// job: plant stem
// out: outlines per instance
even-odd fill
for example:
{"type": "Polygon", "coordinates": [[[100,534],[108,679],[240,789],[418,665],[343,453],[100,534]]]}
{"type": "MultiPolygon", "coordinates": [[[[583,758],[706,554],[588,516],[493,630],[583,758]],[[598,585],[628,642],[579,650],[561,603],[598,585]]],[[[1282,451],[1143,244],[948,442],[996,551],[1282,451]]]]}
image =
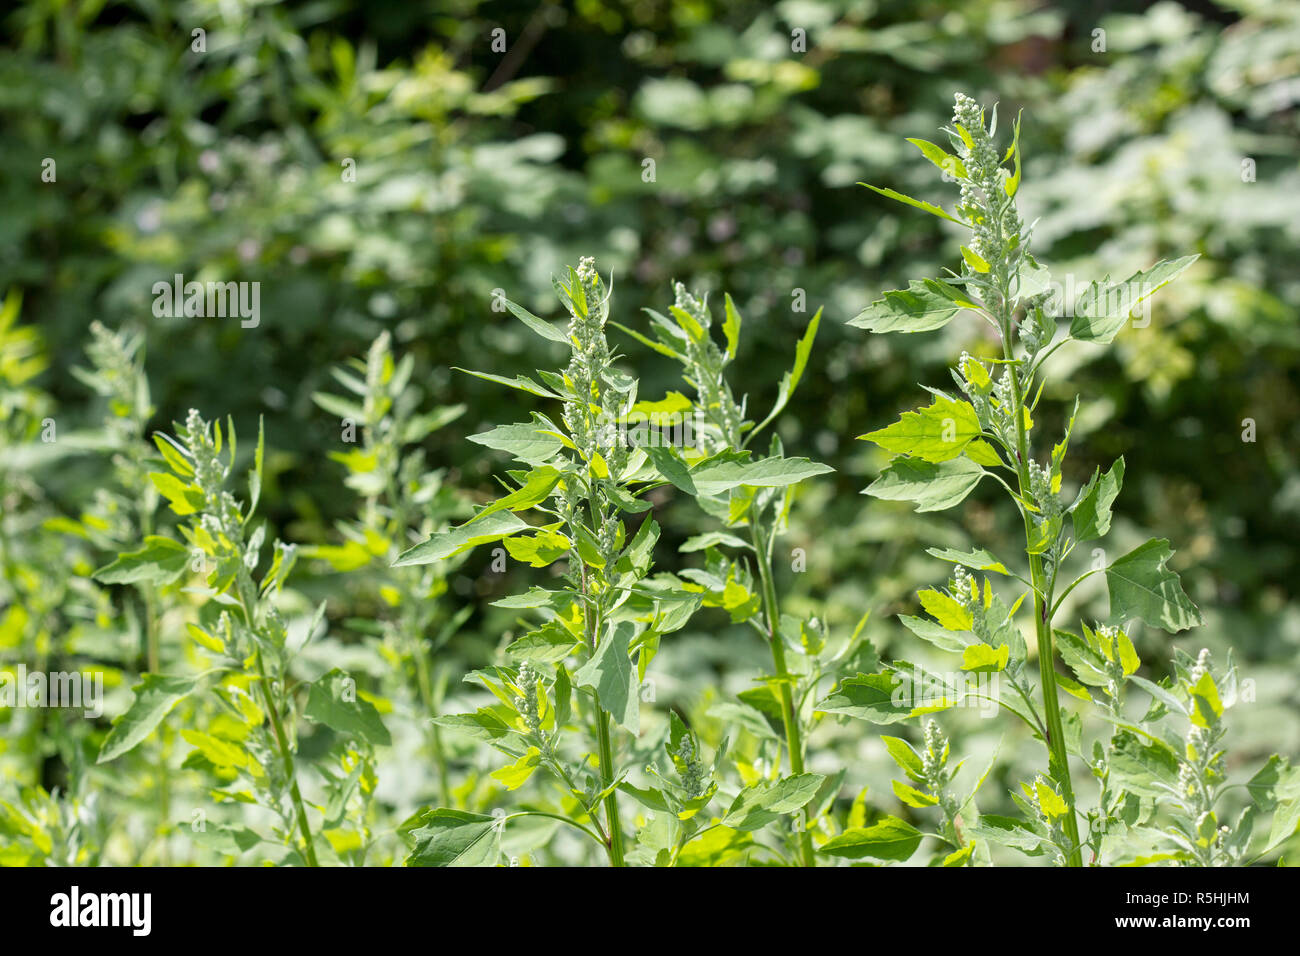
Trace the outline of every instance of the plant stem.
{"type": "MultiPolygon", "coordinates": [[[[290,786],[290,794],[293,801],[301,835],[304,842],[304,852],[309,866],[315,867],[319,866],[304,802],[297,782],[294,761],[263,664],[262,654],[259,649],[254,656],[259,685],[280,753],[285,774],[290,786]]],[[[238,592],[245,622],[250,631],[256,627],[251,609],[250,592],[255,594],[251,581],[244,572],[237,583],[238,592]]]]}
{"type": "MultiPolygon", "coordinates": [[[[603,789],[610,787],[614,780],[613,751],[609,725],[610,715],[601,705],[598,693],[592,692],[596,710],[596,722],[598,741],[598,752],[603,789]]],[[[604,798],[606,817],[606,847],[612,867],[625,867],[623,839],[618,809],[617,790],[611,790],[604,798]]],[[[594,600],[590,594],[586,566],[581,556],[575,553],[574,557],[579,563],[584,604],[583,609],[584,619],[587,624],[587,634],[592,653],[596,651],[600,623],[599,610],[593,608],[594,600]]]]}
{"type": "Polygon", "coordinates": [[[272,694],[269,681],[265,674],[259,653],[257,661],[258,679],[280,752],[285,772],[290,784],[290,792],[294,805],[304,846],[305,855],[309,866],[319,867],[305,807],[296,778],[294,762],[272,694]]]}
{"type": "MultiPolygon", "coordinates": [[[[619,815],[616,790],[611,790],[604,799],[607,822],[607,848],[612,866],[619,867],[625,866],[623,839],[619,815]]],[[[608,788],[613,782],[613,758],[609,724],[611,715],[600,705],[598,694],[596,695],[597,723],[601,776],[604,787],[608,788]]]]}
{"type": "MultiPolygon", "coordinates": [[[[1034,605],[1034,612],[1040,679],[1047,725],[1045,742],[1049,751],[1049,773],[1061,789],[1061,795],[1067,806],[1064,828],[1071,845],[1066,855],[1068,866],[1082,866],[1082,860],[1073,789],[1070,774],[1060,709],[1055,668],[1055,654],[1049,609],[1052,603],[1051,585],[1046,579],[1040,554],[1030,554],[1029,558],[1034,605]]],[[[1018,366],[1012,361],[1008,367],[1013,391],[1016,432],[1016,468],[1021,497],[1029,496],[1028,445],[1025,429],[1023,384],[1020,380],[1018,366]]],[[[1027,543],[1033,540],[1032,518],[1022,505],[1021,510],[1027,543]]],[[[1008,359],[1012,359],[1008,323],[1004,324],[1004,349],[1008,359]]]]}
{"type": "MultiPolygon", "coordinates": [[[[782,637],[779,630],[779,609],[773,580],[769,550],[756,520],[751,517],[751,540],[756,552],[762,588],[768,640],[771,651],[776,677],[779,683],[779,694],[782,718],[792,774],[804,774],[803,745],[799,718],[794,708],[782,637]]],[[[817,866],[809,829],[810,821],[804,808],[798,839],[801,865],[809,867],[817,866]]]]}
{"type": "MultiPolygon", "coordinates": [[[[168,766],[169,737],[165,722],[160,730],[157,746],[158,798],[162,840],[160,856],[160,864],[168,865],[168,841],[171,829],[170,812],[170,786],[168,766]]],[[[161,673],[160,646],[157,622],[157,607],[152,590],[144,589],[143,596],[145,615],[144,625],[145,629],[147,668],[150,673],[161,673]]]]}
{"type": "MultiPolygon", "coordinates": [[[[410,653],[416,671],[418,691],[428,719],[432,720],[438,716],[432,689],[431,665],[422,644],[423,635],[418,632],[408,633],[410,653]]],[[[430,724],[429,739],[437,770],[439,793],[443,806],[452,806],[450,787],[448,763],[440,729],[437,724],[430,724]]]]}

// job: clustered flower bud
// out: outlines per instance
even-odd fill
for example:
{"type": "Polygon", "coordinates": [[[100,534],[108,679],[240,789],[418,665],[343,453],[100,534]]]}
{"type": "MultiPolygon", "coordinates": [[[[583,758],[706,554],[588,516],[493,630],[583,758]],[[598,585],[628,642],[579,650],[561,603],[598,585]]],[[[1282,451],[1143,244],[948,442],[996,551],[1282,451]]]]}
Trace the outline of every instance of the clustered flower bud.
{"type": "Polygon", "coordinates": [[[964,566],[956,565],[954,572],[954,588],[952,596],[956,601],[964,607],[969,607],[978,603],[979,591],[977,583],[964,566]]]}
{"type": "Polygon", "coordinates": [[[1021,222],[1014,205],[1005,194],[998,152],[984,124],[983,112],[975,100],[960,92],[955,95],[953,123],[969,136],[972,145],[968,146],[963,143],[959,151],[969,179],[962,182],[958,212],[973,226],[971,250],[990,263],[1000,262],[1004,258],[1009,240],[1020,235],[1021,222]]]}
{"type": "MultiPolygon", "coordinates": [[[[1215,827],[1214,807],[1218,784],[1224,779],[1224,753],[1217,747],[1225,731],[1220,721],[1211,714],[1206,727],[1193,723],[1186,737],[1184,757],[1179,762],[1178,791],[1184,798],[1183,805],[1194,825],[1198,839],[1193,848],[1202,865],[1231,864],[1236,861],[1225,845],[1225,837],[1229,831],[1227,827],[1215,827]]],[[[1185,687],[1189,692],[1210,670],[1211,659],[1208,649],[1202,649],[1186,679],[1185,687]]]]}
{"type": "Polygon", "coordinates": [[[564,412],[565,422],[579,450],[588,458],[602,450],[596,430],[596,418],[591,409],[593,403],[604,411],[603,391],[610,391],[600,379],[611,363],[609,348],[604,332],[604,319],[607,313],[604,303],[604,288],[591,257],[583,257],[576,272],[578,288],[571,290],[571,299],[585,298],[586,308],[571,307],[568,331],[572,346],[572,358],[565,372],[579,401],[567,403],[564,412]]]}
{"type": "Polygon", "coordinates": [[[692,799],[702,794],[705,789],[706,771],[702,762],[699,758],[693,738],[688,734],[682,738],[677,756],[681,761],[683,766],[681,773],[684,789],[688,799],[692,799]]]}
{"type": "Polygon", "coordinates": [[[530,733],[541,739],[541,723],[537,688],[538,676],[529,663],[525,661],[519,668],[516,683],[520,691],[520,700],[519,711],[530,733]]]}
{"type": "Polygon", "coordinates": [[[1059,495],[1052,490],[1053,479],[1052,470],[1049,464],[1040,465],[1031,459],[1027,468],[1030,480],[1030,493],[1039,507],[1043,521],[1059,517],[1064,509],[1059,495]]]}

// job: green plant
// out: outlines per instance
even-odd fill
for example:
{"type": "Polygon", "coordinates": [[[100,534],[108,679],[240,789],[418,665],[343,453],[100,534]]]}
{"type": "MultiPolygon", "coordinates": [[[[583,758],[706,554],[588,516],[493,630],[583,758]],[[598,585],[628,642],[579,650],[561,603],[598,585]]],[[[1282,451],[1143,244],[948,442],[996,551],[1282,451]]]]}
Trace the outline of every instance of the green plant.
{"type": "MultiPolygon", "coordinates": [[[[494,863],[499,856],[502,827],[511,819],[540,816],[566,823],[602,846],[611,866],[634,862],[675,865],[690,840],[709,831],[742,836],[799,809],[814,796],[824,777],[797,772],[780,781],[759,781],[736,796],[725,817],[706,826],[696,819],[720,790],[717,774],[727,745],[723,743],[707,764],[697,735],[672,713],[648,750],[636,748],[642,713],[639,691],[663,636],[681,628],[706,598],[704,587],[689,587],[676,577],[650,574],[660,530],[645,494],[667,483],[713,498],[739,489],[737,500],[751,501],[759,489],[782,488],[828,469],[801,459],[752,459],[742,448],[711,444],[677,453],[656,439],[644,443],[635,436],[664,403],[638,402],[638,379],[619,370],[605,336],[610,296],[589,258],[554,286],[571,319],[563,331],[510,302],[509,310],[541,337],[568,346],[572,360],[562,372],[539,371],[540,381],[474,372],[480,377],[563,403],[560,424],[535,411],[529,423],[498,426],[473,440],[509,453],[525,467],[509,473],[508,493],[456,528],[435,535],[399,558],[398,566],[443,561],[477,546],[502,542],[512,558],[540,569],[565,559],[559,590],[537,587],[497,605],[534,610],[544,620],[505,648],[506,663],[468,675],[494,693],[498,703],[437,721],[487,741],[513,761],[492,775],[512,792],[539,772],[556,784],[559,796],[497,816],[443,808],[424,810],[401,827],[413,847],[407,862],[419,865],[494,863]],[[629,794],[652,815],[630,853],[618,794],[629,794]],[[628,779],[636,768],[628,752],[647,757],[662,745],[676,772],[671,780],[652,762],[644,765],[648,787],[628,779]],[[529,525],[517,515],[531,510],[543,518],[541,525],[529,525]],[[626,523],[643,514],[635,532],[626,523]]],[[[806,361],[807,345],[801,347],[795,379],[806,361]]]]}
{"type": "MultiPolygon", "coordinates": [[[[203,697],[202,727],[184,728],[180,735],[193,747],[185,766],[202,771],[211,782],[213,797],[220,802],[253,803],[277,815],[281,823],[269,838],[237,822],[207,825],[205,811],[191,828],[198,838],[235,855],[267,841],[288,849],[287,861],[318,865],[318,838],[323,831],[338,859],[362,863],[369,842],[365,811],[374,789],[373,748],[391,741],[375,707],[359,695],[354,681],[337,667],[309,683],[305,705],[298,700],[304,688],[291,671],[297,650],[289,644],[289,622],[275,603],[296,560],[295,546],[273,541],[269,566],[257,577],[264,560],[266,525],[253,523],[261,489],[264,446],[261,429],[248,476],[249,500],[246,505],[226,489],[237,459],[235,428],[230,421],[225,433],[192,410],[174,439],[157,434],[154,441],[169,471],[150,473],[151,481],[176,515],[188,520],[180,527],[186,545],[164,535],[147,535],[140,550],[123,553],[95,575],[105,581],[172,586],[190,571],[203,575],[201,619],[187,627],[192,638],[208,653],[207,667],[193,675],[144,674],[128,710],[118,718],[102,744],[99,762],[115,759],[143,742],[181,699],[203,697]],[[325,802],[313,827],[301,789],[298,732],[299,715],[337,732],[322,758],[314,764],[323,779],[325,802]]],[[[325,615],[323,602],[307,622],[305,640],[310,640],[325,615]]]]}
{"type": "Polygon", "coordinates": [[[539,770],[559,785],[559,801],[498,818],[443,807],[422,812],[402,827],[413,847],[407,862],[416,865],[497,861],[503,824],[520,816],[544,816],[563,822],[600,844],[613,867],[626,864],[625,825],[619,814],[618,787],[627,774],[620,740],[636,734],[640,721],[639,690],[661,635],[682,625],[699,599],[655,591],[646,583],[660,527],[648,516],[633,534],[622,517],[642,514],[651,507],[638,496],[660,482],[644,455],[628,448],[618,427],[636,402],[637,380],[616,369],[605,335],[610,298],[590,258],[554,288],[571,317],[563,332],[511,302],[510,310],[542,337],[569,346],[572,360],[562,372],[539,372],[543,385],[523,376],[511,381],[488,373],[472,373],[563,405],[559,424],[536,412],[529,423],[501,426],[474,438],[478,443],[510,452],[525,468],[511,472],[506,496],[479,510],[470,520],[407,551],[395,562],[398,568],[441,561],[483,544],[502,542],[512,558],[540,569],[566,558],[561,589],[531,588],[525,595],[498,603],[536,610],[546,619],[506,648],[507,663],[468,675],[492,692],[500,702],[472,713],[437,719],[439,724],[473,732],[512,759],[493,775],[509,790],[517,789],[539,770]],[[538,512],[544,523],[532,527],[517,514],[538,512]],[[571,657],[580,663],[571,674],[563,662],[571,657]]]}
{"type": "Polygon", "coordinates": [[[862,666],[861,654],[875,655],[873,650],[859,641],[865,617],[847,643],[828,642],[825,624],[814,617],[801,619],[782,613],[775,580],[773,558],[778,537],[787,530],[787,518],[800,481],[833,469],[805,459],[785,459],[781,440],[773,435],[766,458],[750,459],[749,444],[783,411],[803,376],[822,315],[819,309],[796,347],[792,369],[782,378],[774,407],[760,423],[746,418],[747,396],[737,400],[726,374],[740,349],[742,318],[730,296],[725,296],[724,349],[712,338],[713,317],[706,301],[692,295],[679,282],[668,317],[649,309],[654,339],[625,328],[636,340],[680,363],[692,399],[675,392],[646,408],[656,431],[675,421],[693,424],[688,448],[679,453],[671,444],[649,444],[647,450],[660,472],[679,490],[694,497],[701,508],[718,523],[719,530],[692,537],[681,547],[684,554],[703,553],[705,567],[681,572],[689,581],[684,588],[704,594],[703,606],[725,609],[733,623],[748,622],[763,637],[772,658],[772,672],[762,677],[760,686],[742,693],[737,703],[750,714],[749,728],[758,728],[763,744],[776,744],[769,764],[780,770],[782,742],[791,777],[780,786],[812,784],[802,790],[803,804],[785,809],[792,814],[794,857],[803,866],[817,865],[812,835],[818,808],[825,808],[838,791],[844,771],[830,778],[806,773],[806,743],[814,718],[806,703],[820,681],[844,660],[862,666]],[[687,467],[686,455],[716,464],[732,461],[750,463],[748,483],[720,485],[700,479],[701,469],[687,467]],[[770,717],[775,719],[781,736],[763,732],[770,717]],[[739,552],[740,558],[727,557],[727,549],[739,552]],[[757,582],[746,558],[758,569],[757,582]],[[794,653],[792,668],[787,650],[794,653]]]}
{"type": "MultiPolygon", "coordinates": [[[[987,475],[1000,484],[1016,507],[1023,528],[1026,576],[985,550],[930,549],[933,556],[957,566],[947,588],[922,590],[920,602],[933,619],[903,618],[913,632],[944,650],[960,653],[962,671],[1001,673],[1017,696],[999,702],[1026,722],[1048,750],[1048,778],[1027,786],[1021,804],[1032,827],[1046,834],[1064,862],[1081,866],[1085,846],[1069,759],[1079,740],[1078,718],[1064,719],[1058,689],[1092,700],[1084,685],[1057,672],[1058,653],[1070,663],[1079,641],[1053,629],[1062,602],[1082,582],[1098,572],[1106,576],[1114,623],[1136,620],[1174,632],[1201,623],[1201,616],[1166,565],[1173,553],[1164,539],[1153,539],[1114,561],[1075,574],[1066,563],[1077,545],[1106,534],[1125,471],[1122,457],[1105,475],[1098,470],[1071,501],[1063,495],[1063,465],[1079,402],[1077,397],[1061,438],[1041,462],[1034,457],[1034,415],[1044,391],[1046,360],[1068,341],[1108,344],[1128,322],[1131,312],[1193,263],[1195,255],[1159,264],[1120,283],[1092,282],[1078,299],[1067,334],[1057,341],[1056,300],[1048,273],[1030,254],[1031,229],[1022,224],[1015,202],[1022,174],[1017,119],[1011,144],[1001,156],[995,144],[996,109],[990,124],[974,101],[958,93],[951,126],[944,129],[955,153],[923,140],[911,140],[932,163],[960,185],[960,199],[953,213],[887,189],[869,188],[971,230],[970,244],[961,246],[962,268],[941,278],[916,281],[874,303],[850,324],[875,332],[921,332],[941,328],[960,313],[971,312],[993,328],[1001,351],[984,362],[964,352],[952,374],[963,398],[932,389],[932,403],[864,437],[896,456],[867,491],[880,499],[911,501],[919,511],[939,511],[960,504],[987,475]],[[993,575],[1025,585],[1032,611],[1039,680],[1036,697],[1027,675],[1028,650],[1013,619],[1025,593],[1008,608],[994,592],[993,575]]],[[[880,689],[880,680],[844,681],[837,702],[843,713],[854,710],[850,699],[880,689]]]]}
{"type": "Polygon", "coordinates": [[[363,360],[353,360],[349,369],[333,368],[334,377],[351,395],[346,397],[318,391],[313,397],[318,406],[340,418],[341,438],[357,447],[330,453],[348,472],[344,482],[362,498],[357,520],[338,524],[343,543],[303,547],[302,556],[325,560],[334,570],[345,573],[344,585],[357,597],[367,595],[373,603],[372,617],[351,621],[352,625],[382,637],[382,665],[415,690],[417,718],[435,767],[439,797],[444,804],[451,803],[453,783],[440,727],[432,719],[439,714],[448,679],[448,668],[435,666],[436,658],[474,609],[470,605],[448,614],[446,604],[448,563],[387,568],[408,545],[412,530],[424,538],[463,508],[454,490],[444,483],[444,471],[428,469],[420,442],[464,414],[465,405],[443,406],[419,413],[420,391],[411,381],[415,363],[410,355],[395,359],[389,332],[376,337],[363,360]]]}

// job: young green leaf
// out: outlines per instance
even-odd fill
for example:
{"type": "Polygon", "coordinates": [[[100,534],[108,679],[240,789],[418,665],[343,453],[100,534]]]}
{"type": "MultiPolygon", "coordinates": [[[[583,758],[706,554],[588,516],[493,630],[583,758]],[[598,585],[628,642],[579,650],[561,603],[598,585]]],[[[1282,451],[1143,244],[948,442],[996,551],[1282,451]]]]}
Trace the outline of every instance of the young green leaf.
{"type": "Polygon", "coordinates": [[[510,300],[506,300],[505,303],[510,312],[536,333],[548,340],[562,344],[569,344],[567,334],[556,326],[534,315],[526,309],[510,300]]]}
{"type": "Polygon", "coordinates": [[[966,179],[968,175],[965,166],[957,157],[950,154],[934,143],[918,138],[908,138],[907,141],[917,147],[928,160],[943,172],[957,179],[966,179]]]}
{"type": "Polygon", "coordinates": [[[964,221],[956,218],[941,208],[933,204],[910,197],[890,189],[877,187],[869,184],[861,182],[857,184],[872,190],[885,197],[920,209],[940,218],[953,222],[959,225],[968,226],[964,221]]]}
{"type": "Polygon", "coordinates": [[[932,463],[942,462],[957,458],[969,443],[981,435],[981,425],[974,408],[967,402],[936,396],[934,403],[918,411],[905,412],[895,424],[859,437],[873,442],[891,453],[910,455],[932,463]]]}
{"type": "Polygon", "coordinates": [[[820,307],[810,321],[804,335],[796,345],[795,359],[791,370],[784,374],[779,385],[777,400],[767,417],[752,430],[746,439],[746,443],[776,418],[785,407],[798,385],[804,373],[819,326],[822,312],[820,307]]]}

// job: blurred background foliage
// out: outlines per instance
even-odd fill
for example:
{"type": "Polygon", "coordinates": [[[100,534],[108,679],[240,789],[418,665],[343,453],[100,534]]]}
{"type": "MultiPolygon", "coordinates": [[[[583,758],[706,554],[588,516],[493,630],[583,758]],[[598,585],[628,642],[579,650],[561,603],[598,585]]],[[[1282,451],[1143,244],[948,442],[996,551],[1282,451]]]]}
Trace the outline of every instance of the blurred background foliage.
{"type": "MultiPolygon", "coordinates": [[[[853,437],[892,421],[965,348],[980,349],[977,324],[954,322],[941,335],[869,337],[842,324],[882,292],[955,264],[948,226],[856,187],[863,180],[946,204],[953,189],[903,141],[945,123],[956,89],[998,104],[1004,121],[1024,109],[1025,221],[1037,219],[1035,251],[1059,279],[1128,275],[1160,259],[1199,251],[1200,262],[1161,298],[1148,328],[1126,330],[1111,349],[1064,349],[1042,416],[1053,434],[1076,390],[1084,397],[1074,440],[1076,481],[1123,453],[1129,476],[1108,547],[1126,549],[1148,533],[1170,537],[1184,582],[1209,622],[1177,643],[1235,651],[1259,697],[1240,713],[1241,759],[1300,750],[1300,613],[1293,596],[1300,535],[1300,269],[1300,5],[1281,1],[1039,4],[1030,0],[518,3],[463,0],[341,2],[33,0],[5,13],[0,75],[4,160],[0,165],[0,289],[22,294],[21,314],[0,337],[3,523],[58,574],[50,588],[9,588],[0,607],[0,650],[11,667],[26,645],[77,630],[111,634],[123,611],[83,576],[101,561],[48,523],[53,515],[77,518],[110,478],[102,401],[77,377],[92,322],[144,332],[154,431],[195,407],[251,433],[265,415],[268,453],[264,511],[287,540],[329,545],[358,504],[338,463],[339,423],[310,397],[333,386],[329,372],[389,329],[397,352],[413,355],[424,407],[464,403],[469,411],[423,441],[427,462],[468,502],[492,493],[500,462],[465,436],[527,416],[516,394],[452,371],[457,366],[511,375],[561,362],[507,314],[492,309],[494,289],[550,317],[550,273],[588,253],[615,279],[615,318],[640,328],[642,307],[665,308],[673,278],[714,297],[730,292],[747,321],[739,364],[753,409],[769,407],[798,335],[819,305],[827,312],[806,378],[780,425],[787,451],[828,461],[837,474],[811,483],[795,511],[790,546],[806,549],[807,571],[780,573],[794,606],[847,628],[870,608],[870,637],[885,653],[915,653],[892,614],[915,608],[914,591],[945,576],[918,543],[1014,542],[1015,530],[987,492],[936,518],[857,496],[885,461],[853,437]],[[152,285],[179,272],[188,280],[260,281],[262,322],[154,317],[152,285]],[[42,448],[37,438],[47,415],[58,421],[59,442],[42,448]],[[57,182],[41,181],[44,159],[56,160],[57,182]]],[[[702,720],[712,698],[747,686],[763,650],[704,615],[664,647],[658,698],[702,720]]],[[[448,571],[449,606],[473,611],[439,654],[456,669],[485,664],[515,623],[487,605],[533,572],[490,573],[485,552],[448,571]]],[[[305,560],[294,576],[300,590],[329,598],[330,642],[358,653],[370,607],[321,561],[305,560]]],[[[888,793],[883,749],[873,734],[827,725],[810,769],[851,762],[854,782],[888,793]]],[[[672,548],[706,519],[665,495],[660,568],[689,566],[672,548]]],[[[648,398],[674,386],[675,368],[633,341],[620,343],[648,398]]],[[[62,784],[77,756],[48,742],[42,783],[62,784]]],[[[971,719],[966,748],[991,750],[1001,727],[971,719]]],[[[1146,661],[1168,660],[1170,637],[1144,632],[1137,645],[1146,661]]],[[[1105,592],[1081,587],[1075,607],[1105,615],[1105,592]]],[[[67,644],[85,659],[112,659],[104,644],[67,644]]],[[[8,735],[7,775],[19,780],[17,735],[8,735]]]]}

